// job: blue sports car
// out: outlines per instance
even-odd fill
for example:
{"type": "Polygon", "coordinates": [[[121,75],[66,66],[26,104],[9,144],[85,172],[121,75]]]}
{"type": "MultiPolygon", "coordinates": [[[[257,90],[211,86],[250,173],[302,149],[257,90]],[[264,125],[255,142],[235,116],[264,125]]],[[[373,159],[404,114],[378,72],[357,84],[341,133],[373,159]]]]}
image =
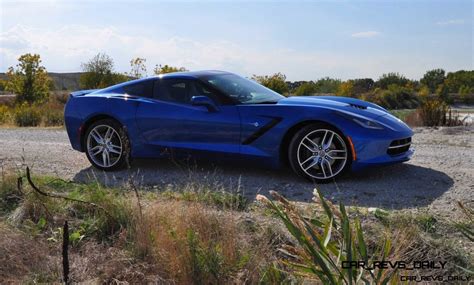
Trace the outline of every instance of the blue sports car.
{"type": "Polygon", "coordinates": [[[73,148],[85,153],[92,165],[103,170],[113,170],[127,165],[131,158],[143,158],[186,155],[232,161],[238,159],[244,159],[249,163],[261,162],[274,167],[289,165],[295,173],[317,182],[322,182],[333,179],[349,169],[354,170],[369,166],[408,161],[414,152],[410,147],[413,133],[409,127],[380,106],[353,98],[329,96],[285,97],[255,82],[231,73],[219,71],[197,71],[172,73],[149,78],[130,81],[99,90],[85,90],[71,93],[65,109],[65,121],[68,135],[73,148]]]}

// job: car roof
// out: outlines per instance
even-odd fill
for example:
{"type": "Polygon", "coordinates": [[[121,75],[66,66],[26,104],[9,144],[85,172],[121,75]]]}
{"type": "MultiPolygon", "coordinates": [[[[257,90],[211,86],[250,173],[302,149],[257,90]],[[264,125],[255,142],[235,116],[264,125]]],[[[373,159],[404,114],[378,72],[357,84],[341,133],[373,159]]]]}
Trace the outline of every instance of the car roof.
{"type": "Polygon", "coordinates": [[[232,74],[230,73],[225,71],[213,70],[201,70],[199,71],[192,71],[176,72],[163,74],[155,76],[155,77],[162,78],[198,78],[204,76],[215,75],[228,74],[232,74]]]}
{"type": "Polygon", "coordinates": [[[203,76],[215,75],[224,74],[231,74],[233,73],[223,71],[215,70],[202,70],[200,71],[192,71],[176,72],[157,75],[128,81],[117,84],[103,89],[98,90],[93,94],[101,93],[105,93],[112,92],[118,88],[121,88],[128,85],[150,80],[158,79],[162,78],[173,79],[173,78],[178,79],[196,79],[203,76]]]}

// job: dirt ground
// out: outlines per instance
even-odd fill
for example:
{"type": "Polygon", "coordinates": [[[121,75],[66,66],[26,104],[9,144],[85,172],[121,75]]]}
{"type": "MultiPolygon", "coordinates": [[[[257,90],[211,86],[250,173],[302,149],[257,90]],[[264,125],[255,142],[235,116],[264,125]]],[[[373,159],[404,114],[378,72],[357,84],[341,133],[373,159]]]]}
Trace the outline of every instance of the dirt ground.
{"type": "Polygon", "coordinates": [[[313,189],[317,187],[329,198],[335,201],[342,201],[347,205],[354,205],[368,207],[382,207],[388,209],[426,209],[441,216],[450,217],[461,214],[455,201],[462,201],[466,206],[474,208],[474,127],[455,127],[451,128],[416,128],[413,143],[415,153],[411,161],[401,164],[371,169],[356,173],[352,173],[340,178],[334,183],[315,185],[296,176],[288,169],[276,170],[246,165],[233,165],[202,162],[178,163],[167,160],[136,160],[131,169],[107,173],[99,171],[91,167],[84,154],[73,150],[70,146],[65,129],[17,128],[0,128],[0,163],[3,169],[21,170],[28,164],[36,174],[46,174],[81,182],[95,180],[107,185],[119,185],[126,182],[132,177],[138,183],[155,191],[191,182],[203,183],[224,188],[230,191],[240,191],[250,198],[254,198],[257,193],[266,194],[270,190],[276,190],[292,200],[304,202],[311,200],[313,189]]]}

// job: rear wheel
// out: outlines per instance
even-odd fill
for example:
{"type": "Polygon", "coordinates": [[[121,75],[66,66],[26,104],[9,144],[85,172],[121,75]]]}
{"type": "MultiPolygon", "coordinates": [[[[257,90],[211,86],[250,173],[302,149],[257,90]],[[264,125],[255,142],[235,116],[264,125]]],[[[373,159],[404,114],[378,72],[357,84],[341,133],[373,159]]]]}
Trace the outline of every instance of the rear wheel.
{"type": "Polygon", "coordinates": [[[296,173],[311,180],[318,182],[326,182],[331,180],[343,173],[349,166],[351,162],[350,155],[350,151],[343,135],[337,129],[325,124],[313,124],[303,128],[294,135],[289,147],[289,161],[292,168],[296,173]]]}
{"type": "Polygon", "coordinates": [[[86,131],[85,142],[86,147],[85,151],[88,159],[94,167],[103,170],[113,170],[124,167],[129,160],[129,141],[122,126],[114,120],[110,119],[104,119],[93,123],[86,131]]]}

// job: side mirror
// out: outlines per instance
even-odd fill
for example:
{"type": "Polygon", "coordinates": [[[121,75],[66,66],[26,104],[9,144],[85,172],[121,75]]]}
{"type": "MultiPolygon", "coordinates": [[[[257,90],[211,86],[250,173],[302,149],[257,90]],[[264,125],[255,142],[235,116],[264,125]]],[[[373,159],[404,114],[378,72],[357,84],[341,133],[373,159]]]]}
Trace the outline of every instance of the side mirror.
{"type": "Polygon", "coordinates": [[[191,102],[192,106],[206,106],[209,112],[214,112],[218,111],[218,108],[214,101],[209,98],[205,96],[194,96],[191,98],[191,102]]]}

